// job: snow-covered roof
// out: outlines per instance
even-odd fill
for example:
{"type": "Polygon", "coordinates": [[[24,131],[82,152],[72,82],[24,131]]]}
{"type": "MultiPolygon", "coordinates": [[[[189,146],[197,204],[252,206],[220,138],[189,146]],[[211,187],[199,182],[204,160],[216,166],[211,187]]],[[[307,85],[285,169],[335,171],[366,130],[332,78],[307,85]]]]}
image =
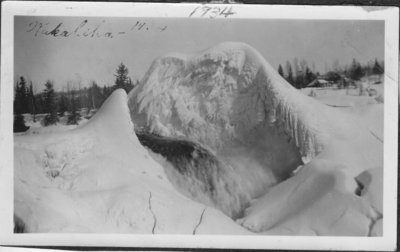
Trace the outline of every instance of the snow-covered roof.
{"type": "Polygon", "coordinates": [[[316,79],[314,80],[307,85],[307,87],[312,87],[316,85],[317,83],[322,84],[329,84],[329,81],[327,81],[323,79],[316,79]]]}
{"type": "Polygon", "coordinates": [[[316,81],[323,84],[327,84],[330,82],[324,79],[317,79],[316,81]]]}

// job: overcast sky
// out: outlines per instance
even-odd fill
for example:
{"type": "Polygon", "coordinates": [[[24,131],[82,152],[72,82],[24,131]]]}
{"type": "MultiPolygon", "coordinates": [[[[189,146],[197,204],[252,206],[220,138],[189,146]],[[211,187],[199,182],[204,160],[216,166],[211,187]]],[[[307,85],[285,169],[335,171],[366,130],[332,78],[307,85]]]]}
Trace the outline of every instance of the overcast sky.
{"type": "Polygon", "coordinates": [[[342,64],[348,64],[353,57],[362,62],[377,58],[382,61],[384,57],[384,21],[322,21],[300,20],[214,19],[170,19],[103,18],[56,17],[15,17],[15,51],[14,74],[15,78],[22,76],[32,81],[37,91],[41,91],[47,79],[52,80],[58,90],[68,83],[80,83],[84,86],[94,79],[100,85],[112,85],[114,81],[114,72],[119,63],[123,62],[128,68],[131,79],[141,79],[155,57],[171,52],[194,52],[202,50],[224,41],[238,41],[247,43],[255,48],[275,67],[295,57],[308,61],[310,65],[313,61],[318,71],[324,72],[326,65],[331,66],[336,59],[342,64]],[[54,34],[43,35],[42,32],[53,30],[54,34]]]}

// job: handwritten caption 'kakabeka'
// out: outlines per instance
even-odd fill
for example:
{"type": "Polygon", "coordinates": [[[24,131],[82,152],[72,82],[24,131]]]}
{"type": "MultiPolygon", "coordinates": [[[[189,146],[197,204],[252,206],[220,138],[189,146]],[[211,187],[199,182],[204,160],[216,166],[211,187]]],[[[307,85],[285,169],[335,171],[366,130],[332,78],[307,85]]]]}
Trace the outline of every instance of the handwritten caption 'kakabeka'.
{"type": "Polygon", "coordinates": [[[71,37],[94,38],[112,38],[125,35],[134,32],[144,31],[148,31],[163,32],[167,30],[168,26],[156,26],[152,24],[142,21],[137,21],[132,24],[129,28],[121,29],[116,31],[112,31],[104,27],[105,21],[95,23],[91,23],[86,19],[73,28],[67,28],[62,21],[52,25],[48,23],[43,23],[38,21],[34,21],[28,24],[28,28],[25,32],[32,33],[35,37],[40,35],[44,36],[69,38],[71,37]]]}

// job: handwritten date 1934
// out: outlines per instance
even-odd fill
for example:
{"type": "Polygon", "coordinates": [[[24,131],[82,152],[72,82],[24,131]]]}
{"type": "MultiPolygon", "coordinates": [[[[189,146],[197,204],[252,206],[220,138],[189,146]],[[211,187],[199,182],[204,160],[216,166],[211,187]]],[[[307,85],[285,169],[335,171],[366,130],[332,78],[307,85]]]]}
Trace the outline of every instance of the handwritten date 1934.
{"type": "Polygon", "coordinates": [[[232,6],[223,8],[218,6],[209,6],[205,5],[203,6],[199,6],[194,9],[189,15],[189,17],[207,17],[211,18],[224,17],[226,18],[237,13],[233,12],[233,8],[232,6]]]}

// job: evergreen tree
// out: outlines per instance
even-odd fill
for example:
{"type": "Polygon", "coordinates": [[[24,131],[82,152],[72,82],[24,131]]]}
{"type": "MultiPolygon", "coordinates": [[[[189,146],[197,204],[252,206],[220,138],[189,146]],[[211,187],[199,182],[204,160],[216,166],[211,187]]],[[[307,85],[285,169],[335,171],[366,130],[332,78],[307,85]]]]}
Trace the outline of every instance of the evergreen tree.
{"type": "Polygon", "coordinates": [[[134,88],[134,85],[130,77],[128,77],[128,73],[129,73],[128,69],[122,62],[117,68],[116,73],[113,75],[116,77],[115,84],[113,87],[113,90],[120,88],[124,89],[127,93],[134,88]]]}
{"type": "Polygon", "coordinates": [[[295,82],[295,87],[298,89],[302,88],[304,85],[304,77],[303,72],[299,71],[296,76],[295,79],[294,84],[295,82]]]}
{"type": "Polygon", "coordinates": [[[358,62],[353,58],[350,68],[348,72],[348,77],[354,80],[360,80],[361,78],[364,74],[360,63],[358,62]]]}
{"type": "Polygon", "coordinates": [[[308,66],[308,64],[306,60],[305,59],[301,59],[299,65],[300,69],[297,73],[296,80],[296,87],[300,89],[306,87],[309,83],[309,79],[306,78],[306,75],[310,75],[307,77],[310,77],[311,71],[308,66]]]}
{"type": "Polygon", "coordinates": [[[68,101],[66,96],[64,92],[61,92],[59,100],[59,106],[58,104],[59,111],[58,109],[59,113],[60,118],[61,117],[65,115],[65,111],[66,113],[68,109],[68,101]]]}
{"type": "Polygon", "coordinates": [[[87,114],[89,114],[90,110],[95,108],[94,101],[93,91],[92,87],[89,87],[87,90],[87,104],[86,102],[87,106],[86,105],[87,109],[87,114]]]}
{"type": "Polygon", "coordinates": [[[14,112],[14,116],[16,114],[22,114],[22,107],[21,100],[22,102],[22,97],[19,84],[18,81],[14,89],[14,104],[13,108],[14,112]]]}
{"type": "Polygon", "coordinates": [[[28,97],[30,113],[33,117],[33,122],[36,122],[36,112],[37,114],[36,107],[36,102],[35,95],[34,95],[32,82],[30,82],[29,90],[28,93],[28,97]]]}
{"type": "Polygon", "coordinates": [[[93,81],[91,86],[90,88],[90,92],[91,98],[92,108],[96,109],[100,107],[103,101],[103,97],[101,89],[97,84],[97,83],[93,81]]]}
{"type": "Polygon", "coordinates": [[[129,77],[127,82],[126,87],[125,89],[128,94],[134,87],[133,83],[130,77],[129,77]]]}
{"type": "Polygon", "coordinates": [[[37,114],[41,114],[45,113],[44,110],[45,104],[43,96],[43,93],[39,93],[35,95],[35,104],[36,112],[37,114]]]}
{"type": "Polygon", "coordinates": [[[116,74],[113,75],[116,77],[114,89],[123,88],[121,89],[126,89],[126,85],[128,81],[128,70],[124,64],[123,63],[119,63],[121,64],[117,67],[116,74]]]}
{"type": "Polygon", "coordinates": [[[20,79],[15,88],[14,107],[14,114],[20,114],[27,113],[29,112],[28,99],[28,91],[26,86],[26,82],[24,78],[24,77],[21,76],[20,79]]]}
{"type": "Polygon", "coordinates": [[[293,79],[292,85],[298,89],[301,84],[301,80],[300,76],[301,74],[300,72],[299,61],[297,57],[296,56],[293,60],[292,69],[293,69],[292,73],[293,79]]]}
{"type": "Polygon", "coordinates": [[[280,76],[284,77],[284,74],[283,69],[281,65],[282,64],[279,64],[278,71],[278,72],[280,75],[280,76]]]}
{"type": "Polygon", "coordinates": [[[45,84],[45,90],[43,91],[44,99],[45,106],[44,109],[47,114],[44,119],[44,125],[46,126],[50,125],[55,124],[59,121],[57,113],[57,107],[54,89],[52,83],[48,80],[45,84]]]}
{"type": "MultiPolygon", "coordinates": [[[[24,95],[26,92],[26,90],[23,90],[23,88],[21,84],[21,82],[17,82],[16,87],[15,85],[14,105],[13,109],[14,113],[13,132],[23,132],[30,128],[29,127],[25,125],[25,121],[23,116],[22,113],[24,112],[23,103],[24,95]]],[[[21,80],[23,80],[23,77],[21,77],[21,80]]]]}
{"type": "Polygon", "coordinates": [[[289,61],[287,61],[286,64],[286,70],[287,74],[286,79],[291,85],[294,85],[294,81],[292,69],[291,65],[289,61]]]}
{"type": "Polygon", "coordinates": [[[25,125],[25,121],[23,115],[19,114],[15,114],[17,115],[14,115],[14,121],[13,128],[13,132],[24,132],[29,129],[29,127],[25,125]]]}
{"type": "Polygon", "coordinates": [[[106,100],[113,90],[113,87],[111,87],[103,86],[102,93],[102,99],[101,104],[103,104],[105,100],[106,100]]]}
{"type": "Polygon", "coordinates": [[[75,97],[75,92],[73,89],[70,94],[71,99],[70,102],[71,107],[70,108],[70,114],[68,117],[67,124],[73,124],[77,125],[79,120],[80,120],[81,115],[78,113],[77,108],[78,110],[77,105],[78,101],[75,97]]]}
{"type": "Polygon", "coordinates": [[[310,67],[306,67],[304,79],[304,83],[305,82],[303,87],[305,87],[314,80],[316,79],[316,75],[308,68],[310,67]]]}
{"type": "Polygon", "coordinates": [[[21,102],[23,113],[29,113],[28,92],[28,91],[25,79],[21,75],[20,80],[20,86],[21,98],[22,98],[21,102]]]}
{"type": "Polygon", "coordinates": [[[376,58],[372,69],[372,73],[375,74],[383,74],[383,72],[384,72],[382,67],[379,64],[377,59],[376,58]]]}
{"type": "Polygon", "coordinates": [[[23,132],[30,128],[29,127],[25,125],[25,121],[23,115],[21,114],[28,112],[27,94],[26,83],[23,77],[21,75],[20,79],[15,88],[14,105],[13,110],[14,108],[14,115],[13,132],[23,132]]]}
{"type": "Polygon", "coordinates": [[[82,88],[84,89],[79,89],[80,105],[79,109],[86,108],[87,115],[88,114],[91,108],[90,104],[89,103],[89,89],[86,87],[82,88]]]}

